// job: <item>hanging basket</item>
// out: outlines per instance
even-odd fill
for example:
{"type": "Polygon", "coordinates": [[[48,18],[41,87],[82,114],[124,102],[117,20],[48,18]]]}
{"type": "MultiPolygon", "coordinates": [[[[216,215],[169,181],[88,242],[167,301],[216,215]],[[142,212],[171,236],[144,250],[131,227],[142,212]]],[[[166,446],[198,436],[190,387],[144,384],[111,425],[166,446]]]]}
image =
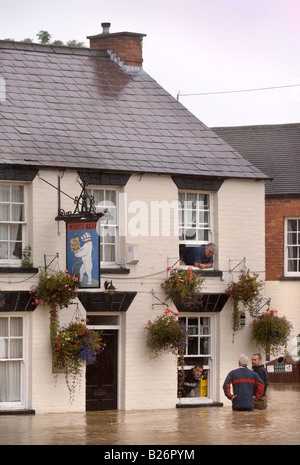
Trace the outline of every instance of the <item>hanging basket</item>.
{"type": "Polygon", "coordinates": [[[49,272],[45,269],[40,272],[39,277],[39,284],[36,286],[32,286],[30,293],[32,293],[34,298],[34,303],[37,305],[48,305],[51,311],[56,311],[67,306],[77,297],[78,281],[77,275],[69,275],[68,270],[53,272],[54,273],[49,272]]]}
{"type": "Polygon", "coordinates": [[[265,312],[260,315],[257,319],[253,320],[252,338],[258,346],[262,347],[266,354],[276,355],[284,350],[287,344],[289,335],[290,335],[292,328],[292,324],[287,320],[285,316],[279,317],[277,311],[269,308],[265,312]]]}
{"type": "Polygon", "coordinates": [[[88,365],[95,363],[98,354],[99,354],[104,350],[105,345],[102,339],[102,334],[101,332],[88,329],[86,325],[88,321],[77,315],[79,314],[78,305],[72,320],[68,325],[58,330],[53,346],[54,359],[58,360],[63,367],[65,373],[66,383],[71,397],[73,397],[76,387],[81,376],[81,371],[85,364],[88,365]]]}
{"type": "Polygon", "coordinates": [[[263,285],[263,281],[258,279],[259,274],[251,273],[249,269],[241,274],[237,282],[231,281],[225,291],[225,293],[232,298],[232,318],[233,340],[235,334],[240,328],[239,305],[242,305],[245,310],[247,310],[252,318],[258,315],[260,308],[260,299],[261,301],[260,291],[263,285]]]}
{"type": "Polygon", "coordinates": [[[182,348],[184,348],[186,340],[186,330],[185,325],[178,321],[178,314],[167,308],[164,313],[156,318],[153,323],[149,320],[144,330],[147,334],[147,345],[153,357],[156,357],[164,352],[170,352],[177,353],[182,348]]]}
{"type": "Polygon", "coordinates": [[[194,309],[198,309],[202,305],[201,288],[203,282],[203,278],[194,272],[191,268],[185,269],[176,269],[168,268],[169,276],[161,285],[167,299],[173,301],[178,309],[184,306],[194,309]]]}

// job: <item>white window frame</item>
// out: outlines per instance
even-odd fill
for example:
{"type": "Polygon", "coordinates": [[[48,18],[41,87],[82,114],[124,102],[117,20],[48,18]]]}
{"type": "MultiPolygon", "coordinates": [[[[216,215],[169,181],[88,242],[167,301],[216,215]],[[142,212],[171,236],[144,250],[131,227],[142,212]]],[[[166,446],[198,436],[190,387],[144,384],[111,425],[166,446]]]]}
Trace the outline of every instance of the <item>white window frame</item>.
{"type": "Polygon", "coordinates": [[[300,277],[300,217],[285,217],[284,232],[284,275],[288,277],[300,277]],[[289,237],[288,222],[292,220],[297,221],[297,229],[292,233],[295,234],[295,244],[291,244],[291,241],[289,237]],[[293,258],[297,263],[298,267],[298,271],[289,271],[289,260],[290,262],[289,252],[292,248],[296,252],[293,258]]]}
{"type": "MultiPolygon", "coordinates": [[[[108,211],[98,222],[98,232],[100,236],[100,263],[101,267],[117,267],[120,262],[120,248],[119,225],[119,191],[116,187],[106,186],[96,186],[92,187],[89,187],[88,192],[95,197],[95,193],[100,191],[104,192],[104,197],[106,194],[106,192],[110,191],[115,193],[116,205],[112,206],[111,203],[107,203],[106,199],[98,204],[96,197],[95,200],[95,205],[96,209],[100,212],[107,208],[113,208],[115,211],[113,216],[115,219],[115,223],[109,223],[110,219],[109,218],[110,212],[108,211]],[[112,237],[116,238],[115,239],[114,247],[115,259],[114,261],[105,260],[105,251],[103,252],[105,245],[105,241],[103,245],[103,241],[107,236],[107,232],[114,229],[115,233],[112,237]]],[[[111,247],[113,246],[107,242],[106,247],[111,247]]]]}
{"type": "MultiPolygon", "coordinates": [[[[207,371],[208,387],[208,393],[207,397],[196,397],[192,398],[184,397],[180,398],[180,403],[187,404],[212,403],[216,396],[216,385],[215,381],[216,375],[215,345],[216,341],[215,335],[216,331],[215,327],[216,323],[216,315],[208,312],[206,313],[181,313],[178,318],[185,318],[187,323],[191,319],[198,319],[198,328],[204,328],[201,325],[201,318],[209,318],[210,322],[209,327],[210,331],[209,334],[204,334],[197,332],[197,334],[192,334],[191,327],[187,326],[187,345],[186,343],[184,358],[186,363],[188,359],[199,359],[199,363],[201,364],[201,358],[206,358],[209,360],[207,365],[203,364],[204,371],[207,371]],[[200,339],[205,337],[210,339],[210,354],[201,354],[201,352],[194,354],[188,354],[188,337],[193,338],[197,338],[198,342],[198,347],[200,347],[200,339]]],[[[195,365],[185,364],[184,366],[184,370],[191,370],[195,365]]]]}
{"type": "Polygon", "coordinates": [[[178,213],[179,221],[179,243],[188,246],[197,246],[213,242],[213,203],[214,197],[212,192],[208,191],[184,190],[179,190],[179,209],[178,213]],[[183,230],[188,231],[188,230],[203,231],[207,231],[207,239],[187,239],[188,236],[182,232],[183,230]],[[202,196],[207,194],[209,201],[209,208],[202,208],[199,196],[202,196]],[[189,225],[188,222],[188,212],[193,212],[195,212],[196,218],[196,223],[189,225]],[[201,212],[207,213],[208,217],[207,223],[200,223],[200,219],[199,216],[201,212]],[[198,198],[195,205],[191,205],[192,201],[188,198],[196,194],[198,198]],[[184,194],[184,206],[182,209],[180,198],[184,194]],[[183,215],[183,223],[181,219],[183,215]]]}
{"type": "MultiPolygon", "coordinates": [[[[27,385],[26,387],[27,375],[27,319],[23,313],[17,312],[10,312],[6,313],[0,314],[0,318],[8,318],[10,322],[10,320],[15,317],[22,318],[23,326],[23,334],[18,338],[22,339],[22,357],[14,358],[6,358],[0,359],[0,363],[8,363],[12,361],[20,361],[20,401],[0,402],[0,411],[18,410],[26,408],[26,393],[27,385]]],[[[0,341],[4,341],[7,337],[0,337],[0,341]]],[[[11,335],[10,339],[14,337],[11,335]]]]}
{"type": "MultiPolygon", "coordinates": [[[[23,187],[23,204],[22,202],[23,207],[23,221],[1,221],[0,217],[0,224],[6,224],[11,225],[20,224],[22,228],[22,235],[21,248],[23,253],[24,248],[28,245],[28,198],[27,187],[25,184],[17,182],[1,182],[0,185],[1,186],[5,185],[10,187],[10,191],[13,186],[18,186],[23,187]]],[[[0,266],[6,266],[17,267],[21,266],[22,258],[0,258],[0,266]]],[[[10,198],[10,202],[0,202],[9,204],[11,209],[14,204],[20,204],[21,202],[12,202],[10,198]]]]}

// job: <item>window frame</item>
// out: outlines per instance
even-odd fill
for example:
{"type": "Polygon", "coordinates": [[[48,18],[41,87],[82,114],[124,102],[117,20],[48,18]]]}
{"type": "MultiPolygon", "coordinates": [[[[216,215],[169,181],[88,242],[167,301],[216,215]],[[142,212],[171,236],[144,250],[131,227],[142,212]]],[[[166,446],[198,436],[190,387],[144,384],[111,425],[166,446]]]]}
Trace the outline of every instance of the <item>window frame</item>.
{"type": "Polygon", "coordinates": [[[184,318],[186,324],[189,320],[198,319],[198,324],[197,328],[200,328],[200,333],[198,330],[197,334],[193,334],[191,330],[193,326],[186,325],[187,330],[185,351],[184,352],[184,370],[188,371],[192,369],[195,363],[199,363],[202,364],[204,369],[207,373],[208,388],[207,397],[196,397],[192,398],[184,397],[180,399],[181,403],[197,404],[200,403],[208,403],[212,402],[216,395],[216,355],[215,351],[216,337],[216,315],[209,312],[205,313],[195,313],[185,312],[179,314],[179,320],[184,318]],[[195,354],[188,354],[188,338],[198,338],[198,349],[200,349],[199,353],[195,354]],[[201,339],[205,338],[209,339],[210,352],[206,354],[201,354],[201,345],[200,341],[201,339]],[[201,320],[206,318],[209,320],[209,325],[201,325],[201,320]],[[206,327],[210,329],[207,334],[201,333],[201,329],[206,327]],[[203,363],[203,359],[207,359],[207,363],[203,363]],[[189,359],[194,363],[188,363],[189,359]]]}
{"type": "Polygon", "coordinates": [[[284,222],[284,276],[289,277],[300,277],[300,216],[296,216],[294,217],[285,217],[284,222]],[[297,228],[295,231],[297,238],[297,244],[289,244],[288,237],[290,231],[288,229],[288,222],[292,220],[297,220],[297,228]],[[296,249],[296,257],[293,257],[297,263],[299,271],[289,271],[289,263],[290,259],[289,254],[289,250],[291,247],[296,249]]]}
{"type": "MultiPolygon", "coordinates": [[[[94,196],[95,191],[102,191],[104,192],[111,191],[115,193],[116,204],[115,205],[115,215],[114,215],[116,222],[113,224],[107,225],[107,227],[115,230],[115,235],[112,237],[115,237],[114,248],[115,260],[113,261],[103,260],[103,252],[105,245],[107,246],[111,245],[109,243],[103,244],[102,241],[105,235],[101,234],[101,229],[106,227],[100,223],[104,221],[108,218],[105,215],[99,219],[97,227],[100,239],[100,268],[115,268],[119,266],[120,260],[120,236],[119,232],[120,228],[119,209],[119,196],[120,192],[118,188],[114,186],[89,186],[88,191],[90,195],[94,196]]],[[[104,199],[104,204],[100,203],[97,204],[97,200],[95,199],[95,208],[100,211],[103,211],[106,207],[104,199]]]]}
{"type": "MultiPolygon", "coordinates": [[[[12,182],[0,182],[0,186],[10,186],[10,198],[9,202],[0,202],[6,204],[7,203],[11,206],[15,204],[19,204],[23,205],[23,221],[3,221],[2,222],[0,218],[0,224],[4,224],[13,225],[17,224],[21,225],[22,229],[22,240],[20,241],[21,245],[21,258],[0,258],[0,266],[19,267],[21,266],[22,256],[24,249],[28,244],[28,194],[27,185],[21,182],[17,182],[10,181],[12,182]],[[11,197],[12,199],[11,190],[13,186],[23,187],[23,202],[12,202],[11,197]]],[[[0,242],[5,242],[4,240],[0,242]]]]}
{"type": "MultiPolygon", "coordinates": [[[[11,361],[20,361],[20,400],[16,401],[12,401],[0,402],[0,411],[7,410],[17,410],[21,408],[26,408],[26,391],[27,369],[27,319],[24,315],[19,312],[15,312],[14,314],[8,313],[4,313],[0,315],[0,318],[7,318],[10,320],[13,318],[22,318],[22,336],[18,336],[18,339],[22,339],[22,357],[6,358],[0,359],[0,363],[8,363],[11,361]]],[[[7,339],[5,338],[13,339],[12,335],[6,337],[2,336],[1,339],[7,339]]]]}
{"type": "Polygon", "coordinates": [[[197,246],[207,244],[213,241],[213,205],[214,199],[213,192],[209,191],[189,190],[180,189],[178,192],[178,226],[179,244],[186,246],[197,246]],[[198,220],[196,226],[189,226],[185,220],[188,216],[185,212],[184,216],[184,220],[181,225],[181,211],[186,212],[195,211],[197,216],[201,212],[208,214],[208,219],[207,223],[202,223],[204,225],[203,228],[198,220]],[[207,209],[195,208],[191,209],[187,208],[186,202],[191,202],[187,198],[189,194],[193,195],[197,195],[199,202],[199,196],[203,195],[207,195],[209,199],[209,208],[207,209]],[[198,231],[207,231],[207,239],[194,239],[190,240],[183,236],[183,230],[187,231],[188,229],[192,230],[194,229],[198,231]],[[180,196],[182,194],[184,194],[186,199],[184,201],[184,209],[181,208],[181,203],[180,196]]]}

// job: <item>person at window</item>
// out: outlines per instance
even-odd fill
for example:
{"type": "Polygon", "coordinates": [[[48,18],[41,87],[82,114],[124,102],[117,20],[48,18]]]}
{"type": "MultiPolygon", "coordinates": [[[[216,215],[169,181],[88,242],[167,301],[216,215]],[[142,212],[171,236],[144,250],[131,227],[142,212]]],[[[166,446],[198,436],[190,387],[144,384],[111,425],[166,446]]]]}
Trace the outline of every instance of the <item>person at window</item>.
{"type": "Polygon", "coordinates": [[[213,255],[216,249],[215,244],[211,243],[206,245],[202,245],[198,247],[186,247],[182,249],[181,254],[181,259],[186,265],[190,265],[201,268],[199,269],[212,268],[213,266],[213,255]]]}
{"type": "Polygon", "coordinates": [[[262,397],[264,390],[264,384],[262,380],[255,371],[250,370],[247,366],[249,362],[248,356],[241,354],[239,360],[239,368],[231,371],[226,378],[223,385],[223,390],[226,397],[232,401],[232,409],[236,411],[254,411],[254,397],[258,398],[262,397]],[[233,393],[231,393],[231,384],[233,387],[233,393]]]}
{"type": "Polygon", "coordinates": [[[262,397],[258,399],[254,399],[254,408],[257,409],[266,409],[267,407],[267,397],[266,393],[267,391],[267,387],[269,383],[269,378],[268,373],[262,362],[261,354],[257,353],[252,355],[252,369],[257,373],[264,383],[265,387],[264,388],[264,392],[262,397]]]}
{"type": "Polygon", "coordinates": [[[203,366],[199,364],[196,364],[188,373],[185,377],[185,380],[183,386],[183,397],[195,397],[199,396],[199,392],[200,382],[202,377],[203,371],[203,366]]]}

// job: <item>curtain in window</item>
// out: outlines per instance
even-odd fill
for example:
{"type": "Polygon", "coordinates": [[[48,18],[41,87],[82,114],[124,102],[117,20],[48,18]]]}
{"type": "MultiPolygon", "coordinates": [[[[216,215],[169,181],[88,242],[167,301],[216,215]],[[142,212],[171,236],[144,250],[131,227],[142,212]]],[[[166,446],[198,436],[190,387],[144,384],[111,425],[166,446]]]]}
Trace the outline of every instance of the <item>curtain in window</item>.
{"type": "Polygon", "coordinates": [[[21,398],[21,374],[23,359],[23,319],[20,317],[0,317],[0,402],[20,402],[21,398]]]}
{"type": "Polygon", "coordinates": [[[107,189],[94,189],[89,191],[94,197],[96,208],[99,212],[107,209],[107,213],[101,218],[99,222],[100,226],[99,230],[100,238],[100,259],[102,263],[112,264],[116,262],[117,232],[117,193],[115,190],[107,189]]]}
{"type": "Polygon", "coordinates": [[[0,185],[0,259],[22,259],[22,223],[24,220],[24,190],[23,186],[11,185],[0,185]]]}
{"type": "Polygon", "coordinates": [[[0,402],[19,402],[20,400],[21,370],[21,362],[19,361],[0,362],[0,402]]]}

